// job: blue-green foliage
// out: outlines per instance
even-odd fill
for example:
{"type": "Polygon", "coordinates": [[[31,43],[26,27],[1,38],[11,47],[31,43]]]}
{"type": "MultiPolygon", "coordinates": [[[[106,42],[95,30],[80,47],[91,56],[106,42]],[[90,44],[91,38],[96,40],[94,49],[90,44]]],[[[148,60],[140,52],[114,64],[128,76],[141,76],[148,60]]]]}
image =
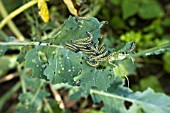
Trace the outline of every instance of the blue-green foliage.
{"type": "Polygon", "coordinates": [[[55,52],[56,53],[55,55],[51,55],[48,59],[48,64],[45,70],[44,69],[44,74],[50,82],[55,84],[57,83],[67,83],[71,85],[75,85],[76,81],[73,80],[74,77],[77,76],[79,71],[82,70],[82,65],[85,65],[80,63],[83,62],[83,58],[82,60],[83,54],[81,53],[76,53],[64,48],[58,48],[60,49],[56,49],[55,52]]]}
{"type": "MultiPolygon", "coordinates": [[[[32,68],[32,77],[38,78],[42,78],[47,80],[54,84],[59,83],[67,83],[74,86],[79,85],[83,87],[84,87],[88,92],[91,87],[101,90],[107,90],[107,89],[114,80],[114,72],[108,68],[100,70],[90,66],[84,61],[87,59],[87,55],[86,55],[81,52],[76,53],[68,49],[62,48],[40,47],[36,47],[28,52],[26,55],[26,67],[31,68],[32,68]]],[[[98,38],[101,38],[100,29],[104,22],[100,22],[95,18],[87,18],[89,19],[70,17],[62,26],[60,31],[58,35],[55,37],[51,39],[51,43],[56,44],[64,45],[66,41],[68,44],[71,40],[75,40],[80,38],[84,38],[88,37],[87,32],[90,32],[93,36],[93,42],[97,44],[98,44],[98,38]]]]}
{"type": "Polygon", "coordinates": [[[143,92],[137,92],[133,94],[129,95],[128,99],[129,98],[132,99],[132,105],[130,109],[129,108],[129,113],[134,112],[139,112],[139,111],[147,113],[153,112],[156,113],[169,113],[170,109],[169,104],[170,106],[170,98],[167,96],[163,94],[159,93],[155,93],[152,89],[149,88],[143,92]]]}
{"type": "MultiPolygon", "coordinates": [[[[140,92],[134,93],[128,88],[124,87],[124,83],[122,79],[114,75],[122,75],[115,72],[115,67],[110,65],[103,65],[96,68],[89,65],[86,62],[88,56],[81,51],[77,53],[65,48],[57,48],[49,46],[43,46],[39,45],[28,52],[25,57],[26,61],[25,66],[32,69],[32,77],[40,79],[44,79],[48,81],[53,84],[65,83],[63,85],[69,85],[70,92],[69,93],[71,99],[76,100],[81,96],[85,96],[90,93],[94,103],[99,103],[102,101],[105,105],[101,108],[104,112],[111,113],[133,113],[144,112],[148,113],[152,112],[152,110],[156,113],[168,113],[170,104],[170,98],[163,94],[158,94],[154,92],[150,89],[147,90],[142,93],[140,92]],[[132,104],[128,110],[125,106],[125,101],[131,102],[132,104]],[[163,104],[160,106],[159,108],[159,104],[163,104]]],[[[93,42],[98,44],[98,40],[101,36],[100,29],[104,22],[100,22],[95,18],[92,17],[87,19],[76,17],[70,17],[62,26],[58,34],[54,37],[47,41],[55,45],[59,45],[63,46],[65,43],[69,43],[73,40],[84,38],[88,37],[87,31],[93,35],[93,42]]],[[[26,100],[23,98],[28,98],[29,101],[33,95],[31,93],[22,94],[19,98],[21,102],[26,100]]],[[[121,64],[125,66],[119,66],[125,68],[122,70],[130,70],[126,68],[131,68],[132,63],[124,62],[128,65],[121,64]]],[[[17,106],[21,112],[28,109],[22,107],[21,103],[17,106]]],[[[31,108],[27,111],[32,112],[32,109],[36,108],[39,103],[30,106],[31,108]]],[[[44,97],[48,95],[44,91],[40,97],[44,97]]],[[[134,73],[134,69],[132,69],[130,73],[134,73]]],[[[163,47],[167,49],[167,46],[163,47]]],[[[153,50],[157,52],[154,48],[153,50]]]]}
{"type": "Polygon", "coordinates": [[[143,113],[152,113],[150,112],[159,113],[169,113],[170,109],[169,107],[170,103],[170,99],[169,97],[165,95],[160,93],[156,93],[151,89],[150,88],[143,92],[138,92],[129,94],[129,96],[124,97],[120,95],[108,93],[106,92],[100,92],[92,90],[91,93],[91,95],[93,99],[93,101],[98,103],[102,101],[104,104],[104,106],[102,108],[102,110],[108,113],[143,113]],[[132,103],[132,105],[128,108],[130,109],[126,109],[124,104],[125,100],[132,103]]]}
{"type": "Polygon", "coordinates": [[[23,78],[25,79],[22,79],[26,82],[24,83],[27,88],[31,90],[28,92],[23,93],[19,95],[19,103],[17,105],[17,111],[20,113],[35,113],[40,112],[41,109],[39,108],[38,110],[37,108],[43,105],[43,99],[49,96],[49,93],[46,91],[45,86],[46,84],[44,80],[33,79],[26,77],[23,78]]]}
{"type": "Polygon", "coordinates": [[[53,42],[55,44],[65,44],[65,42],[70,42],[72,40],[81,39],[79,38],[84,38],[88,37],[87,31],[88,32],[90,32],[93,36],[94,39],[92,40],[96,43],[98,43],[98,38],[101,38],[100,29],[105,22],[106,21],[100,22],[95,18],[93,17],[85,19],[86,18],[76,17],[72,17],[70,16],[66,22],[65,20],[65,22],[62,26],[60,32],[54,37],[53,42]]]}

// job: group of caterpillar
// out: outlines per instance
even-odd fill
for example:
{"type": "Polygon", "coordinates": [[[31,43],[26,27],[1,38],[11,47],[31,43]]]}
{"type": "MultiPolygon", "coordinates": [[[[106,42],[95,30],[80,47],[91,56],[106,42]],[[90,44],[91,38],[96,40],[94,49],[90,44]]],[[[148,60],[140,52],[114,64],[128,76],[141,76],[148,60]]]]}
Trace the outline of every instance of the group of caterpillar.
{"type": "Polygon", "coordinates": [[[65,48],[67,48],[75,52],[77,52],[81,51],[85,54],[89,55],[88,59],[86,61],[87,64],[94,67],[99,65],[99,62],[104,61],[108,61],[110,63],[113,61],[119,60],[123,60],[128,54],[129,56],[129,53],[133,51],[135,47],[135,42],[133,41],[126,44],[123,48],[116,52],[115,51],[111,53],[109,52],[111,51],[106,50],[106,46],[105,44],[100,47],[96,46],[93,42],[93,37],[91,33],[89,32],[87,32],[89,36],[89,37],[76,40],[72,41],[70,42],[72,43],[67,43],[65,44],[65,48]]]}

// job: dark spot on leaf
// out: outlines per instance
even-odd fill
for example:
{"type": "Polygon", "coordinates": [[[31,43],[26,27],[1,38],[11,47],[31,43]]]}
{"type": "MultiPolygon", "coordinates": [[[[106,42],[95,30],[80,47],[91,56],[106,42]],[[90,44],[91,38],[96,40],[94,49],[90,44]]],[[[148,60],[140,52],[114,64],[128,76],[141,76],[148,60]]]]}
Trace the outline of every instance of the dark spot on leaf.
{"type": "Polygon", "coordinates": [[[131,108],[129,107],[132,106],[132,103],[127,101],[125,101],[124,104],[126,108],[127,109],[131,108]]]}
{"type": "Polygon", "coordinates": [[[96,69],[102,70],[106,69],[106,67],[102,65],[100,65],[96,67],[98,68],[96,69]]]}
{"type": "Polygon", "coordinates": [[[43,42],[39,41],[39,45],[41,45],[41,43],[43,42]]]}
{"type": "Polygon", "coordinates": [[[78,53],[80,50],[78,49],[74,51],[76,52],[74,53],[78,53]]]}
{"type": "Polygon", "coordinates": [[[108,24],[108,22],[106,20],[104,24],[108,24]]]}
{"type": "Polygon", "coordinates": [[[90,87],[93,89],[97,89],[97,87],[95,86],[90,87]]]}
{"type": "Polygon", "coordinates": [[[90,72],[93,72],[93,70],[90,70],[90,72]]]}
{"type": "Polygon", "coordinates": [[[80,64],[83,64],[81,60],[80,64]]]}
{"type": "Polygon", "coordinates": [[[86,56],[82,56],[82,59],[85,60],[86,58],[86,56]]]}

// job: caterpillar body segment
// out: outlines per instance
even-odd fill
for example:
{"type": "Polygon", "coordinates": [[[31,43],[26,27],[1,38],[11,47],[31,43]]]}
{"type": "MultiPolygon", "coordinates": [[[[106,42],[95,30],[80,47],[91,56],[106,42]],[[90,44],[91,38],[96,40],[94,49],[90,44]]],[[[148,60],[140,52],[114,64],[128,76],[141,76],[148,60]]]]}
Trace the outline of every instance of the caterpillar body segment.
{"type": "Polygon", "coordinates": [[[64,47],[69,49],[75,52],[78,52],[80,50],[78,48],[70,44],[65,44],[64,47]]]}
{"type": "Polygon", "coordinates": [[[97,61],[92,61],[86,60],[86,63],[91,66],[94,67],[98,66],[99,64],[99,62],[97,61]]]}
{"type": "Polygon", "coordinates": [[[105,51],[106,47],[106,45],[104,44],[100,47],[99,52],[102,53],[105,51]]]}
{"type": "Polygon", "coordinates": [[[97,60],[101,58],[106,57],[106,54],[107,56],[109,52],[107,51],[105,51],[105,52],[97,56],[90,56],[89,60],[93,61],[91,60],[97,60]]]}
{"type": "Polygon", "coordinates": [[[90,37],[79,39],[71,42],[78,44],[87,43],[91,43],[93,38],[92,34],[89,32],[87,32],[89,36],[90,37]]]}

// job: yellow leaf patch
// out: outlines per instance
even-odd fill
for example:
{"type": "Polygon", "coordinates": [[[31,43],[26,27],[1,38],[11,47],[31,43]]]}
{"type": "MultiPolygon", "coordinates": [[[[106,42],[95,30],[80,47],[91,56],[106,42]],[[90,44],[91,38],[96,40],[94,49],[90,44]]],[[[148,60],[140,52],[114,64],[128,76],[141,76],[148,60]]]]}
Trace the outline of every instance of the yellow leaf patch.
{"type": "Polygon", "coordinates": [[[47,0],[38,0],[38,4],[39,14],[44,22],[49,22],[49,14],[48,7],[46,1],[47,0]]]}
{"type": "Polygon", "coordinates": [[[76,16],[78,15],[77,12],[77,11],[74,6],[71,0],[63,0],[70,12],[72,14],[76,16]]]}

